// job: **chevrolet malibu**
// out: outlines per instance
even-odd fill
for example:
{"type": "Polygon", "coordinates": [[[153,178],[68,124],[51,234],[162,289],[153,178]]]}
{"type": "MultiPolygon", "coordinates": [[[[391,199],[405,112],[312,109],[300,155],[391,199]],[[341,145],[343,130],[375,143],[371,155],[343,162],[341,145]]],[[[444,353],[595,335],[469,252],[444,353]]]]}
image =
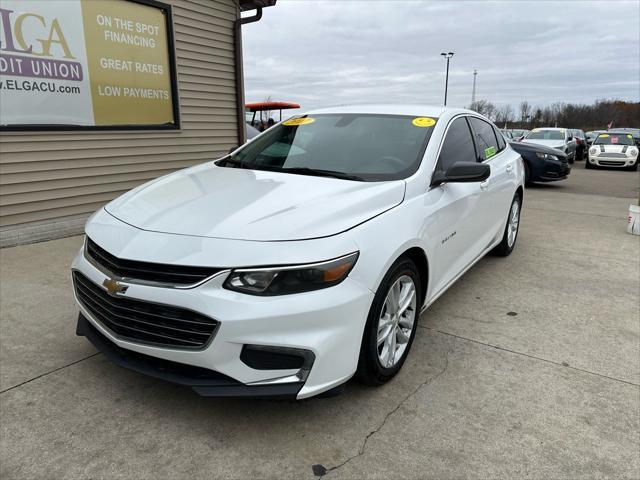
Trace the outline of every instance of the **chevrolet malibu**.
{"type": "Polygon", "coordinates": [[[380,385],[390,380],[403,366],[415,338],[419,315],[485,254],[509,255],[516,244],[523,197],[524,172],[521,157],[508,146],[495,126],[482,116],[467,110],[420,106],[373,106],[322,109],[281,122],[225,157],[156,179],[127,193],[96,212],[87,222],[85,243],[72,264],[73,289],[80,311],[76,334],[84,336],[114,362],[132,370],[193,388],[200,395],[299,398],[335,393],[354,375],[365,384],[380,385]]]}

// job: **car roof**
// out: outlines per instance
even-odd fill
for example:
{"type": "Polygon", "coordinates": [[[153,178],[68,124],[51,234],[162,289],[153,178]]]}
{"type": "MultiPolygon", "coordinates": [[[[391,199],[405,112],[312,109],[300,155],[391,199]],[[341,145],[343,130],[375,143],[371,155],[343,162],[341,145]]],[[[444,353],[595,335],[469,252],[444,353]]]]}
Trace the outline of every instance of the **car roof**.
{"type": "Polygon", "coordinates": [[[561,131],[572,130],[567,128],[561,127],[537,127],[532,130],[538,131],[543,130],[548,130],[561,131]]]}
{"type": "Polygon", "coordinates": [[[447,114],[451,116],[460,113],[464,113],[478,115],[475,111],[464,109],[447,107],[430,105],[410,104],[367,104],[365,105],[345,105],[329,107],[307,111],[305,114],[341,113],[376,114],[418,116],[441,117],[447,114]]]}

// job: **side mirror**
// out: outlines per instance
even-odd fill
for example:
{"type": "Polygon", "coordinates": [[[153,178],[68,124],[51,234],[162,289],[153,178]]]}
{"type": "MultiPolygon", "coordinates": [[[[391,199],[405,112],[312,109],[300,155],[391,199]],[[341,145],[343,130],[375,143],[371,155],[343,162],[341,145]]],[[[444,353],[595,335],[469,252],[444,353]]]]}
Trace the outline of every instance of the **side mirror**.
{"type": "Polygon", "coordinates": [[[490,174],[490,164],[472,162],[458,162],[448,168],[446,172],[435,172],[430,186],[436,186],[446,182],[460,183],[477,182],[481,182],[489,178],[490,174]]]}

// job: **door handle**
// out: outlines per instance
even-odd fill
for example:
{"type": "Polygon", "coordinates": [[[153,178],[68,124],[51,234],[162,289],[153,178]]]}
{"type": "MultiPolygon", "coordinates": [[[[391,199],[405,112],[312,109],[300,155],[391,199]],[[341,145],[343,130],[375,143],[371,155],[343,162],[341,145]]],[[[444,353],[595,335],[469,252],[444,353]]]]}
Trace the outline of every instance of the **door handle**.
{"type": "Polygon", "coordinates": [[[513,169],[513,165],[514,164],[511,163],[507,164],[506,168],[506,172],[510,174],[510,172],[511,174],[513,169]]]}
{"type": "Polygon", "coordinates": [[[480,182],[480,187],[482,191],[486,191],[488,188],[489,184],[489,180],[484,180],[486,181],[480,182]]]}

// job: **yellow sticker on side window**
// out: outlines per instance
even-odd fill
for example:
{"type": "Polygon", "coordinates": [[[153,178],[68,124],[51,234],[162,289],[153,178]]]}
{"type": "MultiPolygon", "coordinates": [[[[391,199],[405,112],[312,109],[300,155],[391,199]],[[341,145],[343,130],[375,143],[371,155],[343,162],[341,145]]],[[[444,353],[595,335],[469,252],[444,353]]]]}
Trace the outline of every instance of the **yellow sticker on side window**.
{"type": "Polygon", "coordinates": [[[432,126],[436,123],[435,119],[428,117],[418,117],[413,119],[412,124],[417,127],[427,128],[432,126]]]}
{"type": "Polygon", "coordinates": [[[629,134],[628,133],[627,138],[632,139],[633,137],[633,136],[629,134]]]}
{"type": "Polygon", "coordinates": [[[609,138],[609,135],[607,134],[601,134],[600,133],[599,138],[609,138]]]}
{"type": "Polygon", "coordinates": [[[297,118],[293,118],[285,121],[282,124],[286,126],[297,126],[309,124],[315,122],[315,119],[310,117],[301,117],[297,118]]]}
{"type": "Polygon", "coordinates": [[[493,146],[484,148],[485,158],[486,159],[490,158],[496,154],[496,148],[493,146]]]}

